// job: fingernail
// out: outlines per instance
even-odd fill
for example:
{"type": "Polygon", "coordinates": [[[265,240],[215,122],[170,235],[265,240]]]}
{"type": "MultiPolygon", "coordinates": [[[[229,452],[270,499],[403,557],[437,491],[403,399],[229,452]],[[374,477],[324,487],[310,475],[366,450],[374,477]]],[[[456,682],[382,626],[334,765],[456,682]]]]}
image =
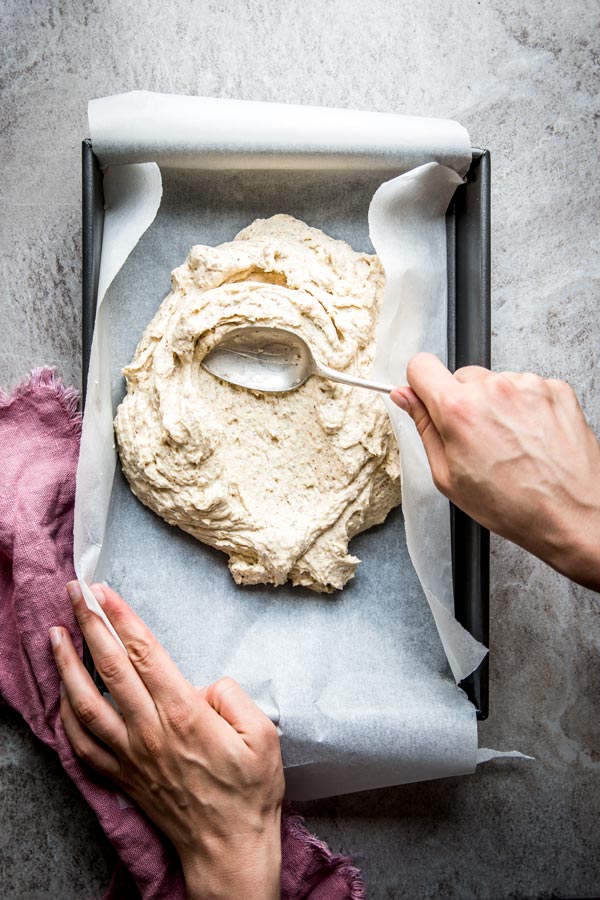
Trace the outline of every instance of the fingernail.
{"type": "Polygon", "coordinates": [[[72,605],[75,605],[78,601],[82,599],[82,594],[81,589],[77,580],[73,580],[68,583],[66,587],[68,595],[72,605]]]}
{"type": "Polygon", "coordinates": [[[51,627],[49,630],[49,636],[51,645],[53,649],[57,649],[60,645],[62,641],[62,633],[60,628],[56,627],[51,627]]]}
{"type": "Polygon", "coordinates": [[[97,584],[93,584],[90,588],[94,596],[102,608],[105,604],[106,600],[106,596],[101,585],[97,584]]]}
{"type": "Polygon", "coordinates": [[[408,401],[404,395],[400,392],[392,391],[390,395],[393,402],[398,406],[405,411],[408,411],[409,407],[408,401]]]}

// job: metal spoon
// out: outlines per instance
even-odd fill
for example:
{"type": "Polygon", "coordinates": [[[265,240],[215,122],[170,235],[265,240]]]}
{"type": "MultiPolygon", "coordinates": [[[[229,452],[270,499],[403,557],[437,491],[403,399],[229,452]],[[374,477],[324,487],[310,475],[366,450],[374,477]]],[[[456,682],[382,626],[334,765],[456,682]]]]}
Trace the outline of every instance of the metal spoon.
{"type": "Polygon", "coordinates": [[[293,332],[279,327],[243,326],[233,330],[203,358],[202,366],[223,381],[262,392],[286,392],[297,388],[303,384],[313,375],[350,385],[369,389],[389,394],[395,386],[366,380],[334,370],[317,362],[305,340],[293,332]]]}

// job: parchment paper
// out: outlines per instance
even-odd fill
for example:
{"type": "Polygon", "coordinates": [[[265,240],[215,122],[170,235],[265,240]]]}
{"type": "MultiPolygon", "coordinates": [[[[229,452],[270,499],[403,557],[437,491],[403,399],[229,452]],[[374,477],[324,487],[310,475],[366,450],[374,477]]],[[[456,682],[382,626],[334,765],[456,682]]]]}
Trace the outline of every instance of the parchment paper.
{"type": "MultiPolygon", "coordinates": [[[[389,278],[379,335],[376,370],[401,384],[407,357],[424,348],[446,355],[446,257],[444,212],[460,178],[454,170],[429,161],[437,155],[463,173],[470,158],[468,135],[455,123],[442,123],[434,154],[423,147],[423,124],[413,133],[411,120],[394,117],[394,144],[383,127],[371,131],[370,158],[362,143],[370,114],[343,112],[342,146],[336,146],[323,111],[313,111],[318,127],[297,129],[294,118],[261,104],[259,121],[267,136],[260,168],[253,150],[260,144],[260,131],[231,131],[231,108],[226,102],[176,98],[177,117],[202,117],[202,107],[211,111],[186,143],[175,127],[149,114],[149,94],[117,98],[113,128],[105,100],[98,120],[91,104],[92,141],[101,161],[119,161],[104,175],[108,201],[101,274],[102,289],[111,285],[97,317],[77,485],[75,535],[76,570],[81,581],[104,580],[124,594],[162,640],[190,679],[201,685],[226,673],[235,676],[280,727],[289,796],[311,797],[473,771],[477,761],[477,735],[474,709],[454,683],[439,637],[458,680],[474,668],[486,652],[453,620],[448,505],[435,491],[418,437],[408,419],[393,411],[394,425],[401,446],[407,542],[400,510],[382,526],[353,540],[352,551],[363,559],[354,581],[341,593],[325,599],[295,588],[239,588],[233,583],[223,556],[166,524],[134,499],[119,470],[112,485],[114,450],[111,418],[124,391],[120,368],[130,360],[141,333],[169,289],[169,271],[182,262],[193,243],[220,244],[257,217],[285,211],[350,242],[357,249],[371,249],[368,226],[389,278]],[[119,127],[137,115],[143,137],[129,155],[119,127]],[[131,164],[131,160],[161,158],[164,199],[160,205],[160,174],[154,163],[131,164]],[[382,181],[419,163],[419,167],[383,185],[368,204],[382,181]],[[206,147],[192,151],[200,130],[205,134],[206,147]],[[330,171],[324,171],[323,158],[338,160],[330,171]],[[136,112],[124,117],[123,102],[136,112]],[[171,147],[160,135],[180,140],[171,147]]],[[[253,119],[250,109],[237,119],[247,126],[253,119]]],[[[171,107],[161,96],[158,108],[171,107]]],[[[312,111],[302,110],[304,125],[312,111]]]]}
{"type": "Polygon", "coordinates": [[[456,122],[449,120],[362,111],[171,95],[138,91],[92,101],[89,110],[90,128],[94,149],[103,165],[154,161],[162,167],[228,169],[377,170],[406,171],[426,161],[437,161],[465,175],[471,160],[470,142],[466,130],[456,122]]]}

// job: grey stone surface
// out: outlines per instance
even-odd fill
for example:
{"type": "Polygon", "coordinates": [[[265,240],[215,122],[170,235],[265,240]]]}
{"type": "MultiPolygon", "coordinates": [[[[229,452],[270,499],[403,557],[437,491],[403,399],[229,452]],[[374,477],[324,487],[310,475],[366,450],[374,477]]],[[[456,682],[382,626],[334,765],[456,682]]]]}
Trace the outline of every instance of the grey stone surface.
{"type": "MultiPolygon", "coordinates": [[[[1,198],[0,383],[8,389],[36,364],[56,364],[67,382],[80,382],[80,140],[86,133],[86,102],[90,97],[137,88],[457,117],[470,131],[473,142],[493,152],[493,355],[496,368],[532,369],[570,380],[596,430],[600,428],[596,355],[599,348],[600,241],[598,180],[600,13],[597,0],[503,2],[456,0],[452,3],[339,0],[247,0],[102,2],[5,0],[0,9],[2,103],[0,107],[1,198]]],[[[512,545],[492,541],[491,719],[481,726],[481,745],[522,749],[537,756],[536,763],[501,762],[483,767],[475,776],[368,793],[305,805],[310,825],[337,850],[352,853],[363,868],[371,900],[473,898],[588,898],[600,896],[600,629],[598,597],[573,586],[512,545]]],[[[0,879],[5,900],[98,897],[107,885],[113,856],[95,821],[51,755],[35,741],[15,715],[3,711],[0,744],[0,879]]]]}

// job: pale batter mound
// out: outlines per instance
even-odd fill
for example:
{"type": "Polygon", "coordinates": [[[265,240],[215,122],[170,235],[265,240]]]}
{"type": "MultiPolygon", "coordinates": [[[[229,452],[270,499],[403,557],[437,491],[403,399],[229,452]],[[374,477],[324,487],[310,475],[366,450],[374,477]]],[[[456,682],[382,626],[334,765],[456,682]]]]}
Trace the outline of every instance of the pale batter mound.
{"type": "Polygon", "coordinates": [[[302,334],[321,363],[366,377],[373,359],[376,326],[386,278],[377,256],[354,252],[349,245],[286,215],[278,215],[254,222],[231,241],[216,247],[193,246],[185,263],[172,273],[172,289],[143,335],[130,365],[124,369],[128,393],[117,411],[115,426],[123,470],[135,495],[168,522],[228,554],[230,570],[237,584],[291,583],[327,592],[344,587],[360,561],[348,553],[348,541],[357,533],[381,522],[401,498],[398,451],[380,395],[316,378],[287,394],[260,394],[225,384],[199,366],[204,355],[233,328],[246,324],[278,325],[302,334]]]}

